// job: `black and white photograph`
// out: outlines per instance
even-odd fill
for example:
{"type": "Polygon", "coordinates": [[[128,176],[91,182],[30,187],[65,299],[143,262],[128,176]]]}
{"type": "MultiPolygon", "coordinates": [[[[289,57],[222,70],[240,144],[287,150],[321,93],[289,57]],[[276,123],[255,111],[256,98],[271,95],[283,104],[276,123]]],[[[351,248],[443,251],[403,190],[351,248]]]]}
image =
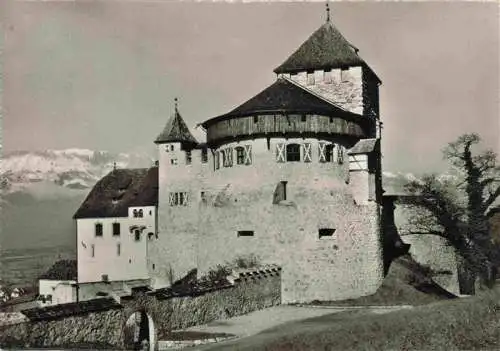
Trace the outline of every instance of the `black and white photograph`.
{"type": "Polygon", "coordinates": [[[0,5],[1,40],[0,111],[0,350],[242,350],[246,351],[359,350],[500,350],[500,5],[495,1],[407,1],[7,0],[0,5]]]}

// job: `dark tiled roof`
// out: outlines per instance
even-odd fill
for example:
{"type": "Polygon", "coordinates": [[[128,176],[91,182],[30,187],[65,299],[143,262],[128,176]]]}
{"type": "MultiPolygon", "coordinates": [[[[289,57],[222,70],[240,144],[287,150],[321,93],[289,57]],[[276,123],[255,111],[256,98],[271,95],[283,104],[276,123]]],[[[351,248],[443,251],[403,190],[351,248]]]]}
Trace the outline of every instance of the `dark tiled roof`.
{"type": "Polygon", "coordinates": [[[122,308],[123,307],[112,298],[101,298],[97,299],[72,303],[62,304],[51,306],[22,310],[21,312],[29,318],[30,320],[35,321],[48,320],[62,318],[68,316],[90,313],[91,312],[104,311],[112,309],[122,308]]]}
{"type": "Polygon", "coordinates": [[[360,154],[364,154],[373,152],[376,148],[378,139],[373,138],[371,139],[362,139],[357,142],[348,152],[348,154],[353,155],[360,154]]]}
{"type": "Polygon", "coordinates": [[[359,118],[359,115],[349,112],[318,96],[306,89],[286,78],[278,78],[277,81],[252,98],[228,113],[214,118],[204,122],[202,125],[206,128],[209,123],[218,120],[232,117],[271,113],[311,113],[331,115],[345,117],[349,116],[359,118]]]}
{"type": "Polygon", "coordinates": [[[196,145],[198,142],[194,137],[187,126],[176,107],[174,114],[170,118],[161,134],[157,138],[154,143],[161,143],[176,142],[187,143],[196,145]]]}
{"type": "Polygon", "coordinates": [[[52,265],[49,270],[40,276],[39,279],[60,280],[77,280],[77,260],[59,260],[52,265]]]}
{"type": "Polygon", "coordinates": [[[158,167],[153,167],[149,169],[117,169],[112,171],[98,182],[91,191],[75,214],[74,218],[128,217],[128,208],[134,206],[156,206],[158,202],[158,167]]]}
{"type": "Polygon", "coordinates": [[[318,29],[282,64],[273,71],[278,74],[283,73],[292,73],[301,71],[340,68],[348,66],[364,66],[368,67],[365,62],[357,53],[358,49],[347,41],[332,23],[327,22],[318,29]]]}

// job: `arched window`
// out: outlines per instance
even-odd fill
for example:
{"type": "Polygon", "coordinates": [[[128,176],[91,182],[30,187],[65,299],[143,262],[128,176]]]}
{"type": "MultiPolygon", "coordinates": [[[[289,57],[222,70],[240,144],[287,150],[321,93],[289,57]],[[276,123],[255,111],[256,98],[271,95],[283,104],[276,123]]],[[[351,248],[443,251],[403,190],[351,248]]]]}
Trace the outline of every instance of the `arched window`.
{"type": "Polygon", "coordinates": [[[300,162],[300,145],[298,144],[288,144],[286,147],[286,156],[287,162],[300,162]]]}
{"type": "Polygon", "coordinates": [[[240,165],[244,164],[245,160],[245,150],[243,147],[239,146],[235,148],[236,152],[237,164],[240,165]]]}
{"type": "Polygon", "coordinates": [[[136,218],[138,217],[138,213],[136,209],[134,209],[133,212],[133,217],[136,218]]]}
{"type": "Polygon", "coordinates": [[[138,213],[138,217],[142,218],[143,216],[143,210],[141,209],[139,209],[138,213]]]}

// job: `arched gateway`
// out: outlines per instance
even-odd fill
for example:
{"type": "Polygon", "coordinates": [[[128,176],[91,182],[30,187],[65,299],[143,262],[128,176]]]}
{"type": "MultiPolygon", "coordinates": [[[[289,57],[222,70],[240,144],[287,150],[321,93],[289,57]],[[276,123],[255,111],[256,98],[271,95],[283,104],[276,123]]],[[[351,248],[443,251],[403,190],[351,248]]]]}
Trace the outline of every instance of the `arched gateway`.
{"type": "Polygon", "coordinates": [[[155,337],[155,329],[153,319],[143,310],[132,313],[127,320],[124,327],[124,340],[125,348],[129,350],[135,350],[154,351],[156,342],[155,337]]]}

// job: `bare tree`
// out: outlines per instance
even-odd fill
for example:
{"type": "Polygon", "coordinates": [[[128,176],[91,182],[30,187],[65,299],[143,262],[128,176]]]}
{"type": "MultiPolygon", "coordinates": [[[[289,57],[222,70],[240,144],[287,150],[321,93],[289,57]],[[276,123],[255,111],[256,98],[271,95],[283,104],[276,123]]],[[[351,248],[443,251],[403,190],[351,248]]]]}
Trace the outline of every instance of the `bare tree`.
{"type": "MultiPolygon", "coordinates": [[[[496,163],[496,155],[491,149],[473,155],[472,146],[480,143],[480,137],[476,134],[464,134],[455,141],[448,144],[443,151],[444,156],[458,173],[457,180],[440,179],[437,175],[427,175],[420,180],[412,181],[406,185],[406,189],[411,193],[416,195],[411,202],[426,209],[427,215],[421,214],[410,219],[413,224],[446,238],[464,259],[465,264],[461,269],[466,281],[475,280],[475,275],[480,274],[486,281],[491,280],[492,266],[498,265],[498,259],[494,245],[491,239],[488,214],[492,206],[500,195],[500,168],[496,163]]],[[[464,293],[471,293],[472,287],[466,287],[464,293]]]]}

